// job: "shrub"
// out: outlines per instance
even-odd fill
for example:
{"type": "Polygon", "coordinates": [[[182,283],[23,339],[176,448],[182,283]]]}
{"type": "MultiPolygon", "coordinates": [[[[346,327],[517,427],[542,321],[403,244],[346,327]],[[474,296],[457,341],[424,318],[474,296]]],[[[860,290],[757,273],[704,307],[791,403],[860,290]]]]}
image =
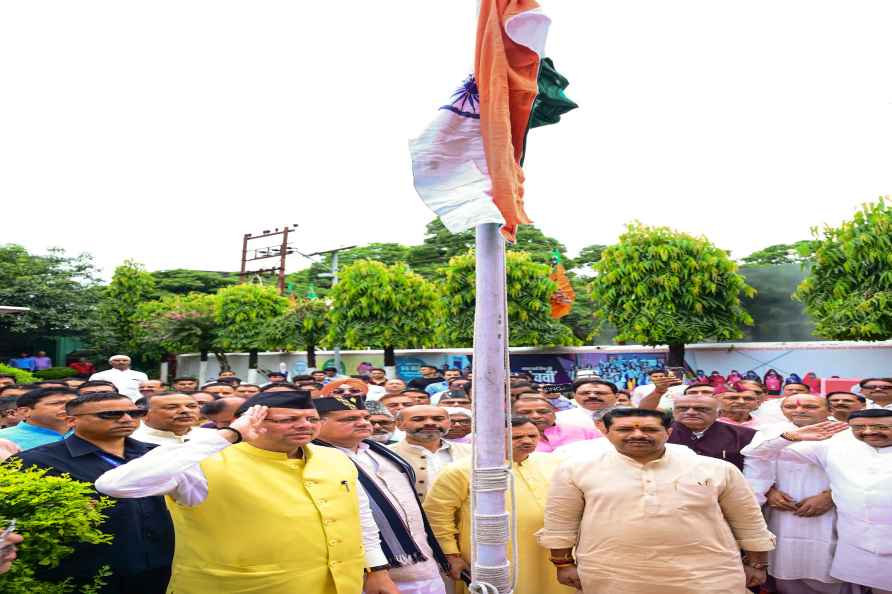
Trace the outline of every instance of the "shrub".
{"type": "Polygon", "coordinates": [[[2,364],[0,364],[0,373],[12,375],[16,378],[16,383],[23,384],[33,383],[39,380],[30,372],[2,364]]]}
{"type": "Polygon", "coordinates": [[[35,371],[33,375],[43,380],[61,379],[78,376],[77,370],[67,367],[52,367],[42,370],[35,371]]]}
{"type": "MultiPolygon", "coordinates": [[[[46,582],[34,576],[40,566],[53,567],[73,552],[73,544],[81,543],[100,544],[111,543],[112,536],[101,532],[99,527],[105,518],[103,512],[114,505],[114,501],[106,497],[96,498],[92,485],[74,480],[66,476],[47,476],[47,470],[34,467],[22,470],[20,460],[12,460],[0,465],[0,520],[4,526],[12,519],[17,519],[17,530],[25,539],[19,546],[18,557],[9,572],[0,576],[0,591],[4,594],[67,594],[77,591],[68,580],[61,582],[46,582]]],[[[80,588],[77,592],[88,594],[98,591],[102,578],[110,573],[104,566],[92,585],[80,588]]]]}

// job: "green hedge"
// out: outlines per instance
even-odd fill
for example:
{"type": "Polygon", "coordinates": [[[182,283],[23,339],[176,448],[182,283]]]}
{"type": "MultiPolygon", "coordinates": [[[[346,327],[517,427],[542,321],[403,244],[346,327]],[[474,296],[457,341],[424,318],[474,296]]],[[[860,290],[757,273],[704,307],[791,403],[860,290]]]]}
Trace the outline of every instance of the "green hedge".
{"type": "Polygon", "coordinates": [[[40,380],[29,372],[3,364],[0,364],[0,373],[12,375],[16,378],[16,383],[22,384],[33,383],[40,380]]]}
{"type": "Polygon", "coordinates": [[[78,372],[70,367],[52,367],[43,370],[39,370],[33,373],[35,376],[44,380],[61,379],[78,376],[78,372]]]}
{"type": "Polygon", "coordinates": [[[25,538],[18,548],[18,556],[8,573],[0,575],[0,591],[4,594],[95,594],[101,585],[101,578],[110,574],[107,565],[103,567],[92,585],[77,589],[66,580],[62,582],[48,582],[37,579],[35,573],[39,566],[54,567],[73,552],[72,544],[83,543],[100,544],[111,543],[113,536],[100,531],[99,527],[105,518],[104,512],[116,503],[107,497],[96,498],[92,485],[74,480],[68,477],[46,476],[46,470],[32,467],[22,471],[20,459],[0,464],[0,519],[4,528],[13,517],[17,520],[17,532],[25,538]]]}

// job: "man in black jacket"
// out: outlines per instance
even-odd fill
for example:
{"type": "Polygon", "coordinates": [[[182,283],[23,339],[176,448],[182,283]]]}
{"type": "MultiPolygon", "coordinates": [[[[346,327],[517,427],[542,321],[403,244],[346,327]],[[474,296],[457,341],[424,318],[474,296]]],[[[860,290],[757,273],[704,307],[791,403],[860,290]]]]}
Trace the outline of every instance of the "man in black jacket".
{"type": "MultiPolygon", "coordinates": [[[[117,499],[114,507],[109,510],[101,530],[114,536],[113,543],[100,545],[82,544],[75,545],[75,551],[56,568],[42,572],[41,578],[52,581],[71,577],[75,584],[89,583],[100,567],[107,564],[113,574],[104,578],[105,586],[100,590],[101,594],[164,594],[170,577],[170,569],[174,547],[173,526],[162,496],[129,499],[117,499]]],[[[135,406],[128,397],[115,393],[93,393],[79,396],[65,405],[75,433],[63,441],[37,447],[18,454],[25,468],[33,465],[49,469],[54,476],[66,473],[76,480],[92,483],[106,471],[141,456],[156,446],[128,438],[147,411],[135,406]]]]}

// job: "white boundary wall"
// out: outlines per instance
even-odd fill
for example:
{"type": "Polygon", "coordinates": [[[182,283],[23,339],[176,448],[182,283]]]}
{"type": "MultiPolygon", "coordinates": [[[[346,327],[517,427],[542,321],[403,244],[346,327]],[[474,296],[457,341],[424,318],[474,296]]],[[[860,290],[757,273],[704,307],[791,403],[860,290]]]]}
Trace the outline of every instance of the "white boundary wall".
{"type": "MultiPolygon", "coordinates": [[[[840,376],[849,378],[879,376],[892,376],[892,341],[876,342],[828,342],[745,343],[705,343],[688,345],[686,349],[686,361],[691,368],[705,370],[707,374],[716,369],[725,375],[733,369],[743,372],[751,369],[762,375],[771,367],[783,374],[815,372],[818,377],[840,376]]],[[[542,348],[526,347],[509,349],[514,354],[646,353],[653,352],[666,353],[667,347],[649,347],[633,345],[542,348]]],[[[262,369],[279,370],[279,363],[285,363],[289,371],[306,365],[305,352],[270,352],[259,354],[258,366],[262,369]]],[[[423,359],[425,355],[471,355],[472,349],[433,349],[429,350],[396,350],[396,357],[415,357],[423,359]]],[[[199,376],[199,354],[178,355],[178,375],[199,376]]],[[[228,353],[227,357],[231,366],[239,377],[246,378],[248,371],[248,353],[228,353]]],[[[379,350],[341,351],[342,357],[361,357],[379,365],[384,353],[379,350]]],[[[220,371],[216,359],[210,354],[207,369],[208,378],[215,378],[220,371]]],[[[332,356],[332,351],[317,351],[317,361],[320,366],[332,356]]]]}

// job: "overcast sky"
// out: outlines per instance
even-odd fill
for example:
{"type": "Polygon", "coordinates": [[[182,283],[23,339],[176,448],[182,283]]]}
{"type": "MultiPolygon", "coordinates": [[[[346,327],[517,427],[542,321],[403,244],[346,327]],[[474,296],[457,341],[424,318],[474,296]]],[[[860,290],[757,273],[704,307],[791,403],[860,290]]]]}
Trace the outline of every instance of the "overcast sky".
{"type": "MultiPolygon", "coordinates": [[[[238,270],[242,235],[297,222],[296,248],[306,252],[369,242],[419,243],[431,214],[413,191],[407,141],[423,129],[471,67],[475,21],[475,0],[404,0],[396,2],[152,0],[0,2],[0,197],[4,206],[1,242],[17,242],[38,253],[53,245],[94,254],[106,277],[127,257],[154,269],[238,270]]],[[[581,106],[558,125],[531,132],[526,161],[528,213],[545,233],[561,239],[574,253],[587,244],[612,242],[632,219],[703,234],[738,258],[770,244],[809,238],[809,227],[848,219],[859,204],[892,192],[892,2],[876,1],[541,0],[553,22],[546,52],[572,83],[567,94],[581,106]]],[[[306,267],[307,261],[295,256],[288,270],[306,267]]]]}

